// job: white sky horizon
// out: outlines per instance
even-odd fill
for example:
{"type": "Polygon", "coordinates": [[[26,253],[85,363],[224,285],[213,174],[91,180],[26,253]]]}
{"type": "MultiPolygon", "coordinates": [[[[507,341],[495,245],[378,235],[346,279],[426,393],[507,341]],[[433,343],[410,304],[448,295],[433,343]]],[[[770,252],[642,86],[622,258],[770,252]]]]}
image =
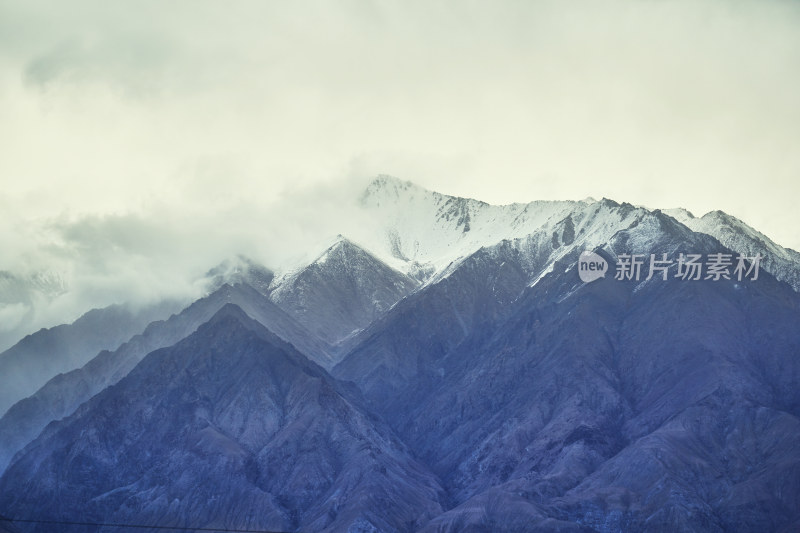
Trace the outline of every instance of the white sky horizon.
{"type": "MultiPolygon", "coordinates": [[[[656,209],[685,208],[697,216],[719,209],[739,218],[783,246],[800,250],[797,207],[800,183],[800,3],[786,0],[623,0],[562,2],[551,0],[481,2],[364,0],[282,2],[186,0],[137,2],[0,0],[0,270],[20,271],[51,262],[73,265],[72,276],[96,293],[147,292],[157,281],[141,274],[180,263],[181,268],[207,268],[215,257],[247,252],[262,232],[287,233],[286,248],[319,229],[316,219],[378,174],[388,174],[438,192],[502,204],[540,200],[610,199],[656,209]]],[[[280,238],[266,247],[282,254],[280,238]]]]}

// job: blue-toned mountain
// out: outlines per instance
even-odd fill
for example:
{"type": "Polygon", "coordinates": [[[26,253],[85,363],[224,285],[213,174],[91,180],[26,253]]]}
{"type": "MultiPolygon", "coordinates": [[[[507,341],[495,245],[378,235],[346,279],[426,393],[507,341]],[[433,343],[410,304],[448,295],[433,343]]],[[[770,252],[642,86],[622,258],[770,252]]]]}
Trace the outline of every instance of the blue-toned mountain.
{"type": "MultiPolygon", "coordinates": [[[[16,516],[56,520],[208,528],[321,531],[414,530],[441,512],[441,490],[435,477],[413,458],[385,424],[364,409],[357,390],[335,381],[322,369],[246,315],[237,305],[228,304],[189,337],[172,347],[152,352],[123,380],[94,397],[69,418],[49,426],[10,467],[0,482],[0,507],[16,516]]],[[[34,526],[33,531],[59,531],[55,525],[34,526]]]]}

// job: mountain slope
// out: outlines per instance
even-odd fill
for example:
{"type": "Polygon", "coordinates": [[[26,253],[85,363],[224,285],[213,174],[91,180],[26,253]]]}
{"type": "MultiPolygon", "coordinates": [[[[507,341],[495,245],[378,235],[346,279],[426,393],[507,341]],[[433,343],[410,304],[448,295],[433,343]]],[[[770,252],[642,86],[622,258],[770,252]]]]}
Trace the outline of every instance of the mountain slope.
{"type": "Polygon", "coordinates": [[[794,250],[781,247],[769,238],[738,219],[721,211],[712,211],[699,218],[695,217],[688,211],[681,209],[673,209],[666,212],[694,231],[710,235],[718,239],[722,244],[730,249],[749,256],[760,254],[764,259],[763,266],[778,279],[789,283],[796,291],[800,292],[800,253],[794,250]]]}
{"type": "Polygon", "coordinates": [[[433,386],[441,379],[436,375],[446,371],[444,364],[448,359],[457,360],[463,344],[481,342],[508,314],[525,288],[556,268],[563,268],[576,260],[581,251],[609,243],[636,253],[649,253],[651,248],[671,254],[688,243],[712,247],[713,239],[692,232],[669,217],[624,204],[605,201],[585,206],[561,219],[550,220],[538,230],[522,238],[507,240],[493,246],[482,248],[465,258],[458,259],[429,279],[424,287],[406,299],[349,343],[350,353],[332,370],[335,376],[358,383],[368,399],[385,398],[389,403],[380,409],[392,410],[397,402],[418,402],[420,391],[414,388],[406,390],[404,384],[413,383],[419,387],[433,386]]]}
{"type": "Polygon", "coordinates": [[[37,314],[37,308],[42,304],[49,304],[59,296],[68,291],[69,285],[63,273],[45,269],[37,271],[23,273],[0,270],[0,314],[3,324],[0,330],[0,350],[6,350],[21,338],[35,330],[35,321],[37,314]]]}
{"type": "MultiPolygon", "coordinates": [[[[334,370],[335,375],[358,382],[373,405],[441,479],[456,507],[430,522],[427,531],[491,530],[584,531],[774,531],[797,523],[800,493],[795,482],[800,456],[790,444],[799,437],[800,396],[795,385],[800,377],[800,300],[790,288],[764,273],[757,281],[615,281],[611,276],[586,285],[577,278],[574,249],[512,302],[498,320],[480,321],[491,301],[491,283],[476,284],[476,279],[492,280],[488,270],[469,278],[458,268],[397,306],[334,370]],[[449,284],[447,294],[475,295],[476,303],[463,298],[455,304],[467,329],[456,334],[444,309],[450,305],[444,295],[431,296],[440,284],[449,284]]],[[[663,214],[648,213],[610,233],[606,252],[612,263],[621,252],[712,253],[726,250],[706,235],[693,233],[663,214]]]]}
{"type": "Polygon", "coordinates": [[[153,321],[162,319],[179,308],[178,302],[163,302],[140,309],[134,309],[129,306],[117,305],[89,311],[71,324],[41,330],[26,337],[0,355],[0,373],[3,377],[3,385],[0,389],[0,413],[5,413],[10,406],[33,393],[55,375],[78,368],[86,363],[101,350],[114,350],[131,337],[143,330],[146,325],[153,321]]]}
{"type": "MultiPolygon", "coordinates": [[[[538,202],[500,206],[442,195],[385,176],[372,183],[361,204],[375,218],[356,239],[371,251],[342,238],[308,266],[273,279],[270,271],[260,271],[269,288],[226,287],[114,352],[103,353],[80,371],[60,376],[0,418],[0,443],[15,431],[28,431],[16,449],[42,433],[19,454],[0,482],[0,500],[22,511],[39,508],[67,515],[88,501],[95,518],[165,520],[171,525],[331,530],[664,532],[795,531],[800,524],[800,358],[800,295],[790,287],[797,253],[782,248],[734,218],[717,211],[697,220],[683,212],[651,210],[613,201],[538,202]],[[615,280],[614,271],[626,254],[665,255],[739,253],[766,256],[759,279],[680,280],[673,263],[665,279],[615,280]],[[579,280],[577,263],[583,250],[594,250],[608,262],[607,276],[589,284],[579,280]],[[309,362],[227,303],[232,302],[331,373],[309,362]]],[[[250,274],[233,263],[220,269],[220,282],[250,274]]]]}
{"type": "Polygon", "coordinates": [[[322,363],[329,363],[328,347],[314,337],[260,293],[246,285],[224,286],[165,321],[158,321],[149,325],[142,334],[135,336],[113,352],[103,351],[82,368],[54,377],[33,395],[15,404],[0,420],[0,472],[4,469],[15,453],[34,438],[51,420],[58,420],[70,414],[82,403],[124,377],[150,351],[171,345],[186,337],[227,303],[235,303],[248,311],[251,315],[297,347],[310,357],[322,363]]]}
{"type": "MultiPolygon", "coordinates": [[[[548,297],[533,290],[519,317],[498,331],[491,346],[480,353],[481,364],[467,369],[461,379],[443,388],[411,414],[409,443],[440,473],[451,472],[443,481],[463,497],[476,493],[463,506],[470,510],[488,486],[495,503],[484,515],[504,516],[501,502],[524,493],[533,504],[547,504],[546,517],[574,522],[601,531],[773,531],[797,520],[798,486],[791,484],[800,456],[790,443],[798,439],[798,394],[792,386],[800,375],[796,355],[800,349],[798,301],[773,282],[771,287],[694,285],[678,282],[650,283],[633,292],[634,287],[602,287],[603,281],[556,305],[543,307],[548,297]],[[436,405],[466,405],[461,412],[437,410],[436,405]]],[[[457,522],[464,515],[453,510],[450,517],[457,522]]],[[[553,295],[564,295],[564,288],[557,288],[553,295]]]]}
{"type": "Polygon", "coordinates": [[[436,479],[408,455],[403,446],[380,422],[361,410],[357,396],[234,306],[229,303],[193,334],[173,347],[151,353],[121,382],[98,395],[67,420],[50,426],[0,478],[0,506],[17,515],[189,527],[332,531],[412,529],[440,511],[436,479]]]}
{"type": "Polygon", "coordinates": [[[529,280],[517,252],[510,243],[495,248],[480,250],[462,262],[448,275],[406,298],[354,339],[355,346],[331,372],[337,377],[355,382],[371,403],[386,416],[391,417],[410,408],[419,398],[414,396],[420,389],[433,386],[441,381],[442,361],[472,340],[473,334],[482,334],[505,315],[506,309],[520,294],[529,280]]]}
{"type": "Polygon", "coordinates": [[[364,327],[417,287],[416,281],[386,265],[374,256],[350,241],[340,236],[328,249],[309,265],[279,280],[270,295],[271,299],[310,331],[330,344],[335,344],[364,327]]]}

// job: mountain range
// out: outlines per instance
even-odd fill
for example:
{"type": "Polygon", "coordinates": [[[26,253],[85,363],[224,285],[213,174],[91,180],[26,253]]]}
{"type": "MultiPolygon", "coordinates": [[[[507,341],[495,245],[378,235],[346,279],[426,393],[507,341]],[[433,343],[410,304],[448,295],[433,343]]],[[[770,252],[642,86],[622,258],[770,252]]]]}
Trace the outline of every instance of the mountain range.
{"type": "Polygon", "coordinates": [[[40,381],[16,396],[0,421],[0,511],[0,526],[30,532],[75,531],[67,522],[82,522],[86,531],[117,531],[110,524],[126,524],[157,532],[169,527],[294,531],[631,531],[797,531],[800,521],[800,255],[719,210],[698,218],[682,209],[654,210],[606,199],[493,206],[480,201],[448,196],[381,175],[358,197],[358,210],[370,221],[356,235],[334,236],[303,265],[275,272],[241,256],[209,270],[207,295],[180,310],[159,306],[147,325],[115,310],[98,310],[58,330],[60,338],[75,339],[66,349],[46,330],[33,334],[0,356],[0,365],[18,360],[2,381],[15,384],[17,376],[35,375],[40,381]],[[763,257],[757,278],[681,279],[673,262],[663,278],[617,279],[614,268],[635,253],[645,258],[725,254],[763,257]],[[581,253],[588,250],[605,259],[609,273],[590,284],[579,279],[581,253]],[[43,357],[24,356],[26,346],[42,346],[43,357]]]}

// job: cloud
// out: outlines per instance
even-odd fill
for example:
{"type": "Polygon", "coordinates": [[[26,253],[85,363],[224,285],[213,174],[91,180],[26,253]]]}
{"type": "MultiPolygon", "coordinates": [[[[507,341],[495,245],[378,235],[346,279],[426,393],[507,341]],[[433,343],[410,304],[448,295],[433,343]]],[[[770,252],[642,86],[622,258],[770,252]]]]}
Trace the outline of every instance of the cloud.
{"type": "Polygon", "coordinates": [[[46,90],[57,84],[73,84],[79,86],[101,82],[127,97],[143,97],[159,88],[158,81],[163,72],[169,50],[152,41],[139,38],[134,39],[114,36],[114,38],[92,39],[84,37],[76,37],[64,42],[58,43],[46,52],[30,59],[24,69],[23,78],[26,83],[42,90],[46,90]]]}
{"type": "Polygon", "coordinates": [[[31,221],[18,211],[13,226],[24,227],[24,234],[15,241],[13,232],[0,232],[0,238],[21,253],[6,260],[3,267],[10,272],[7,284],[0,278],[0,296],[9,296],[2,302],[12,304],[22,302],[30,308],[25,316],[27,331],[73,320],[88,309],[126,302],[135,306],[151,304],[166,298],[187,301],[201,296],[205,288],[203,277],[210,268],[241,253],[275,270],[291,268],[311,259],[338,233],[355,234],[364,222],[354,206],[367,181],[363,179],[340,177],[329,184],[288,188],[273,202],[235,197],[174,209],[173,204],[156,201],[125,213],[64,213],[31,221]],[[23,283],[25,279],[55,280],[67,290],[52,291],[41,283],[23,283]],[[25,293],[11,299],[13,291],[24,285],[25,293]]]}
{"type": "Polygon", "coordinates": [[[344,227],[355,225],[344,206],[359,183],[379,173],[392,174],[433,189],[498,203],[557,198],[608,197],[654,207],[684,206],[697,214],[720,208],[745,220],[783,244],[799,248],[795,202],[800,193],[800,67],[800,3],[786,1],[650,0],[491,2],[404,1],[282,2],[145,1],[134,4],[84,0],[70,2],[0,1],[0,247],[0,269],[23,272],[46,267],[64,271],[84,289],[85,302],[124,297],[127,286],[144,295],[178,285],[179,275],[200,272],[228,254],[244,252],[275,266],[316,242],[323,223],[344,227]]]}
{"type": "Polygon", "coordinates": [[[29,311],[29,307],[22,303],[10,304],[6,304],[0,303],[0,333],[16,329],[29,311]]]}

